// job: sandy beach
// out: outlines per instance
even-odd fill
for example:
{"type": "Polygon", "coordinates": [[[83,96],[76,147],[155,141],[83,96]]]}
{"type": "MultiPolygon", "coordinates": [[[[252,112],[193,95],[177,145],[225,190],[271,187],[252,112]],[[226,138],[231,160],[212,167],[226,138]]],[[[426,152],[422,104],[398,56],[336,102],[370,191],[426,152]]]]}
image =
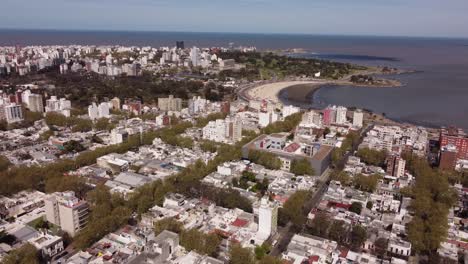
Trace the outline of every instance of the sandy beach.
{"type": "Polygon", "coordinates": [[[291,86],[302,85],[322,85],[327,83],[323,81],[286,81],[284,82],[280,82],[267,84],[256,87],[250,89],[246,92],[249,97],[254,100],[268,100],[276,103],[280,102],[279,97],[279,93],[284,89],[291,86]]]}

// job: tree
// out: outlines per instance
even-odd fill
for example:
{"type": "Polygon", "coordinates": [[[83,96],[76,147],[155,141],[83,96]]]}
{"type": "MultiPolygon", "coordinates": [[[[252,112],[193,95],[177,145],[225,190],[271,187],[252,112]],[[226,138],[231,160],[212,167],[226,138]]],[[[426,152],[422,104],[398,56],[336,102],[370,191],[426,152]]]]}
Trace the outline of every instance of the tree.
{"type": "Polygon", "coordinates": [[[18,249],[14,250],[7,255],[2,261],[2,264],[37,264],[39,263],[38,256],[38,252],[36,248],[32,245],[28,243],[24,245],[18,249]]]}
{"type": "Polygon", "coordinates": [[[381,237],[377,239],[374,244],[375,246],[375,253],[380,257],[384,257],[387,251],[388,243],[388,239],[381,237]]]}
{"type": "Polygon", "coordinates": [[[74,153],[80,152],[85,150],[84,146],[79,142],[74,140],[70,140],[64,144],[65,151],[69,153],[73,152],[74,153]]]}
{"type": "Polygon", "coordinates": [[[265,258],[265,257],[270,251],[270,245],[266,244],[268,243],[263,243],[262,245],[258,246],[256,246],[254,250],[255,254],[257,260],[261,260],[261,259],[265,258]]]}
{"type": "Polygon", "coordinates": [[[259,151],[253,150],[255,151],[249,151],[248,157],[251,162],[264,166],[268,169],[277,170],[281,168],[281,160],[273,154],[267,152],[259,151]]]}
{"type": "Polygon", "coordinates": [[[92,121],[90,120],[78,118],[77,117],[74,123],[72,130],[74,132],[88,132],[92,130],[93,126],[92,121]]]}
{"type": "Polygon", "coordinates": [[[53,137],[54,133],[53,131],[49,129],[49,130],[46,131],[41,134],[40,135],[40,139],[43,140],[48,140],[52,135],[53,137]]]}
{"type": "Polygon", "coordinates": [[[309,227],[309,231],[312,235],[322,237],[327,237],[329,226],[330,228],[331,221],[330,223],[330,218],[324,213],[317,213],[311,223],[309,227]]]}
{"type": "Polygon", "coordinates": [[[237,243],[233,243],[229,251],[230,264],[255,264],[255,258],[251,250],[247,248],[243,248],[237,243]]]}
{"type": "Polygon", "coordinates": [[[94,126],[96,130],[101,131],[105,131],[103,130],[109,131],[113,129],[114,127],[115,126],[111,123],[110,122],[108,118],[99,118],[96,122],[94,126]]]}
{"type": "Polygon", "coordinates": [[[214,153],[216,152],[218,148],[217,144],[211,141],[209,141],[205,140],[200,143],[200,147],[202,151],[214,153]]]}
{"type": "Polygon", "coordinates": [[[351,184],[351,177],[345,171],[337,170],[333,170],[331,174],[330,175],[330,179],[336,181],[338,181],[343,185],[347,186],[351,184]]]}
{"type": "Polygon", "coordinates": [[[48,112],[45,117],[45,121],[48,126],[56,126],[63,127],[67,125],[67,118],[63,115],[59,113],[55,112],[48,112]]]}
{"type": "Polygon", "coordinates": [[[281,221],[290,221],[297,227],[301,227],[305,223],[306,219],[306,213],[309,213],[304,211],[304,205],[309,197],[310,197],[310,193],[306,191],[298,191],[289,197],[289,198],[284,204],[280,211],[280,218],[284,219],[281,221]]]}
{"type": "Polygon", "coordinates": [[[382,177],[379,175],[375,174],[367,176],[362,174],[357,174],[353,179],[353,183],[354,187],[362,191],[369,192],[371,193],[375,191],[377,187],[378,182],[382,177]]]}
{"type": "Polygon", "coordinates": [[[330,227],[328,235],[329,239],[336,241],[341,244],[345,242],[347,237],[347,229],[345,225],[345,222],[341,220],[334,220],[330,227]]]}
{"type": "Polygon", "coordinates": [[[351,248],[354,250],[359,250],[366,240],[367,238],[367,232],[365,228],[360,225],[357,225],[353,226],[350,237],[351,244],[351,248]]]}
{"type": "Polygon", "coordinates": [[[359,215],[360,215],[360,214],[362,210],[362,204],[358,202],[353,202],[351,205],[351,207],[349,209],[350,212],[353,212],[359,215]]]}
{"type": "Polygon", "coordinates": [[[0,155],[0,171],[3,171],[8,169],[12,164],[9,159],[2,155],[0,155]]]}
{"type": "Polygon", "coordinates": [[[372,209],[373,205],[372,201],[368,201],[366,204],[366,208],[370,210],[372,209]]]}
{"type": "Polygon", "coordinates": [[[310,163],[307,159],[303,159],[299,160],[293,160],[291,164],[291,168],[290,171],[296,175],[315,175],[315,172],[310,163]]]}
{"type": "Polygon", "coordinates": [[[358,149],[357,156],[361,158],[361,160],[367,164],[381,167],[384,166],[387,155],[387,152],[384,150],[380,151],[372,149],[366,148],[358,149]]]}
{"type": "Polygon", "coordinates": [[[154,231],[156,236],[160,234],[162,231],[167,230],[175,233],[179,233],[181,232],[183,228],[182,224],[175,219],[173,218],[165,218],[154,223],[154,231]]]}

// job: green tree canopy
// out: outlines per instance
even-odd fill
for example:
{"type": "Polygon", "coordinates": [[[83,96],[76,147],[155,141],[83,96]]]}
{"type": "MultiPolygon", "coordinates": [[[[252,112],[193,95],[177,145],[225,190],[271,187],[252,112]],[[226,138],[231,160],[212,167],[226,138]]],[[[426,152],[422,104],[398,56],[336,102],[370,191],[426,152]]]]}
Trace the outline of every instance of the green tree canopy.
{"type": "Polygon", "coordinates": [[[302,159],[300,160],[294,160],[292,161],[290,171],[296,175],[311,175],[311,176],[315,175],[315,172],[310,163],[307,159],[302,159]]]}
{"type": "Polygon", "coordinates": [[[3,259],[1,263],[4,264],[39,264],[38,256],[38,252],[36,248],[32,245],[28,243],[17,249],[11,252],[3,259]]]}
{"type": "Polygon", "coordinates": [[[362,208],[362,204],[359,202],[354,202],[351,204],[351,208],[350,206],[349,211],[353,212],[359,215],[361,214],[362,208]]]}
{"type": "Polygon", "coordinates": [[[229,259],[229,264],[255,264],[255,257],[251,250],[247,248],[242,248],[239,244],[235,243],[233,243],[230,248],[229,252],[229,256],[230,260],[229,259]]]}

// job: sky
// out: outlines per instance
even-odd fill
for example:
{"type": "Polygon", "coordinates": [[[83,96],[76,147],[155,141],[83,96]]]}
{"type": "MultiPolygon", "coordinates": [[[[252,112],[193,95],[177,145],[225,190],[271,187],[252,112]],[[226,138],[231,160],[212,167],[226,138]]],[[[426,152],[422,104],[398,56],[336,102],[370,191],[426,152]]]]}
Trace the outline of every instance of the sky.
{"type": "Polygon", "coordinates": [[[2,10],[0,28],[27,29],[103,30],[157,31],[219,32],[317,34],[340,35],[424,36],[431,37],[468,37],[468,0],[294,0],[39,0],[0,0],[0,5],[2,10]]]}

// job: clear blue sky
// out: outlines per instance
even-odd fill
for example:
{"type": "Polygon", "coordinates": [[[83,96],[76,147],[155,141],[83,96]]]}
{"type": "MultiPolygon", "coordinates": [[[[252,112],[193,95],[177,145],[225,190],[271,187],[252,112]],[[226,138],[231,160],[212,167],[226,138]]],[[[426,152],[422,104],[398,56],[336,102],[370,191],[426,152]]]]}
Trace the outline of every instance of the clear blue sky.
{"type": "Polygon", "coordinates": [[[17,28],[109,30],[189,31],[204,32],[299,33],[314,34],[383,35],[468,37],[468,0],[262,0],[1,0],[2,18],[0,24],[0,28],[17,28]]]}

